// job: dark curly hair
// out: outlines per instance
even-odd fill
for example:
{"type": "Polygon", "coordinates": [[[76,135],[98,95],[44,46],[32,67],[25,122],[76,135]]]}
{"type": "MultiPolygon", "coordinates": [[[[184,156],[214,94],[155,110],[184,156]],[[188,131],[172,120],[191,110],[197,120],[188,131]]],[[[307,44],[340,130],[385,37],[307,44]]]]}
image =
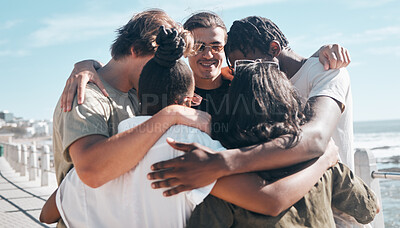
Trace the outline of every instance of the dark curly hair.
{"type": "Polygon", "coordinates": [[[282,47],[287,47],[289,42],[284,35],[277,25],[270,20],[266,18],[257,16],[251,16],[243,19],[234,21],[228,33],[228,38],[227,42],[225,46],[225,52],[227,57],[232,51],[239,50],[246,56],[249,52],[254,52],[256,48],[265,54],[268,54],[269,48],[271,41],[275,40],[279,42],[282,47]]]}
{"type": "Polygon", "coordinates": [[[237,66],[236,72],[229,91],[229,112],[226,119],[221,123],[227,126],[226,131],[214,132],[214,135],[228,148],[238,148],[266,142],[282,136],[285,140],[284,147],[288,148],[293,146],[298,142],[301,131],[300,126],[306,122],[306,117],[303,113],[300,99],[296,92],[284,73],[280,71],[276,65],[263,62],[258,62],[249,64],[237,66]]]}

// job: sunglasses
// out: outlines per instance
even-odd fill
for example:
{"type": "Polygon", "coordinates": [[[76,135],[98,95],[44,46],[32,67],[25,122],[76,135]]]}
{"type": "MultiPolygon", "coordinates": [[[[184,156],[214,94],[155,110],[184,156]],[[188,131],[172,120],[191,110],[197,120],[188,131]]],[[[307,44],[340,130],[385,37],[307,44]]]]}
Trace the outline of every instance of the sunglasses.
{"type": "Polygon", "coordinates": [[[202,52],[207,48],[210,48],[212,53],[215,54],[220,53],[224,50],[224,46],[220,44],[216,44],[206,45],[203,43],[195,43],[193,49],[193,54],[196,55],[200,54],[202,52]]]}
{"type": "Polygon", "coordinates": [[[195,93],[193,97],[185,97],[184,100],[185,104],[186,102],[190,102],[191,106],[191,107],[198,106],[200,105],[203,99],[200,95],[196,94],[195,93]]]}
{"type": "Polygon", "coordinates": [[[279,64],[277,62],[264,60],[262,59],[257,59],[255,60],[236,60],[234,63],[233,73],[234,72],[236,72],[236,69],[238,66],[245,65],[253,64],[258,63],[266,64],[276,66],[278,69],[279,71],[279,64]]]}

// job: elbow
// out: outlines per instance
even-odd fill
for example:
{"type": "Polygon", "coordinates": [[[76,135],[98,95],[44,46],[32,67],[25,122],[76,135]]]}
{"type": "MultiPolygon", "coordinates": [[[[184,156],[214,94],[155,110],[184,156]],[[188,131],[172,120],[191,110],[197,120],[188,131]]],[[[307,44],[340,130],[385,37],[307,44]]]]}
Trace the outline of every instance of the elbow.
{"type": "Polygon", "coordinates": [[[262,214],[264,214],[263,215],[275,217],[279,215],[289,207],[285,206],[289,204],[283,199],[280,199],[278,196],[277,198],[265,200],[267,201],[261,204],[264,206],[260,208],[262,209],[256,212],[262,214]],[[267,207],[264,205],[268,205],[267,207]]]}
{"type": "Polygon", "coordinates": [[[42,223],[44,223],[49,224],[49,223],[44,215],[43,211],[42,211],[39,217],[39,221],[42,223]]]}
{"type": "Polygon", "coordinates": [[[307,143],[309,154],[309,159],[311,159],[319,157],[323,155],[326,149],[330,139],[329,137],[325,137],[323,133],[321,132],[316,132],[311,135],[313,136],[308,137],[307,143]]]}
{"type": "Polygon", "coordinates": [[[263,215],[275,217],[281,214],[284,210],[284,208],[280,207],[270,207],[266,208],[262,209],[264,210],[257,212],[262,214],[263,214],[263,215]]]}
{"type": "Polygon", "coordinates": [[[278,209],[270,209],[263,211],[261,214],[263,215],[275,217],[279,215],[282,211],[278,209]]]}
{"type": "Polygon", "coordinates": [[[48,216],[45,215],[47,214],[42,211],[39,217],[39,221],[42,223],[50,224],[54,223],[58,221],[58,219],[52,218],[48,216]]]}
{"type": "Polygon", "coordinates": [[[79,178],[84,184],[92,188],[98,188],[105,184],[105,182],[101,180],[100,176],[100,172],[95,171],[94,169],[88,168],[82,168],[80,169],[76,168],[76,171],[79,178]]]}
{"type": "Polygon", "coordinates": [[[267,214],[264,215],[267,215],[275,217],[279,215],[288,208],[284,207],[282,203],[277,203],[272,207],[274,208],[269,209],[267,214]]]}

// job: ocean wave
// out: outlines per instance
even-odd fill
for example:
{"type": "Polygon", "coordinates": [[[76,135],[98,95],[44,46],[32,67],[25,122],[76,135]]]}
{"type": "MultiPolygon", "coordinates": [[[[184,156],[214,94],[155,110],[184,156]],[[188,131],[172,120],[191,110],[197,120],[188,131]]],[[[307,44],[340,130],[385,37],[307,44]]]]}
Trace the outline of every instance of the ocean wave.
{"type": "Polygon", "coordinates": [[[360,133],[354,135],[354,148],[363,148],[371,150],[376,158],[383,157],[389,157],[396,156],[400,155],[400,133],[396,132],[385,132],[383,133],[360,133]]]}

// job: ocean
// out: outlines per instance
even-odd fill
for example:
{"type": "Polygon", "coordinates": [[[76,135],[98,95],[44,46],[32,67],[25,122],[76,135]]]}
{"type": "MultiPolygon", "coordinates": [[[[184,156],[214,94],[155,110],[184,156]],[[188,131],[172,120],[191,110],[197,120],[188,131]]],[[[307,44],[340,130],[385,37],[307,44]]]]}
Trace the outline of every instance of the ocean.
{"type": "MultiPolygon", "coordinates": [[[[354,122],[354,148],[363,148],[368,149],[373,152],[374,155],[377,159],[377,165],[380,170],[384,169],[395,168],[400,169],[400,120],[387,120],[383,121],[354,122]]],[[[386,228],[400,228],[400,180],[396,180],[380,179],[380,184],[382,200],[383,211],[386,228]]]]}

